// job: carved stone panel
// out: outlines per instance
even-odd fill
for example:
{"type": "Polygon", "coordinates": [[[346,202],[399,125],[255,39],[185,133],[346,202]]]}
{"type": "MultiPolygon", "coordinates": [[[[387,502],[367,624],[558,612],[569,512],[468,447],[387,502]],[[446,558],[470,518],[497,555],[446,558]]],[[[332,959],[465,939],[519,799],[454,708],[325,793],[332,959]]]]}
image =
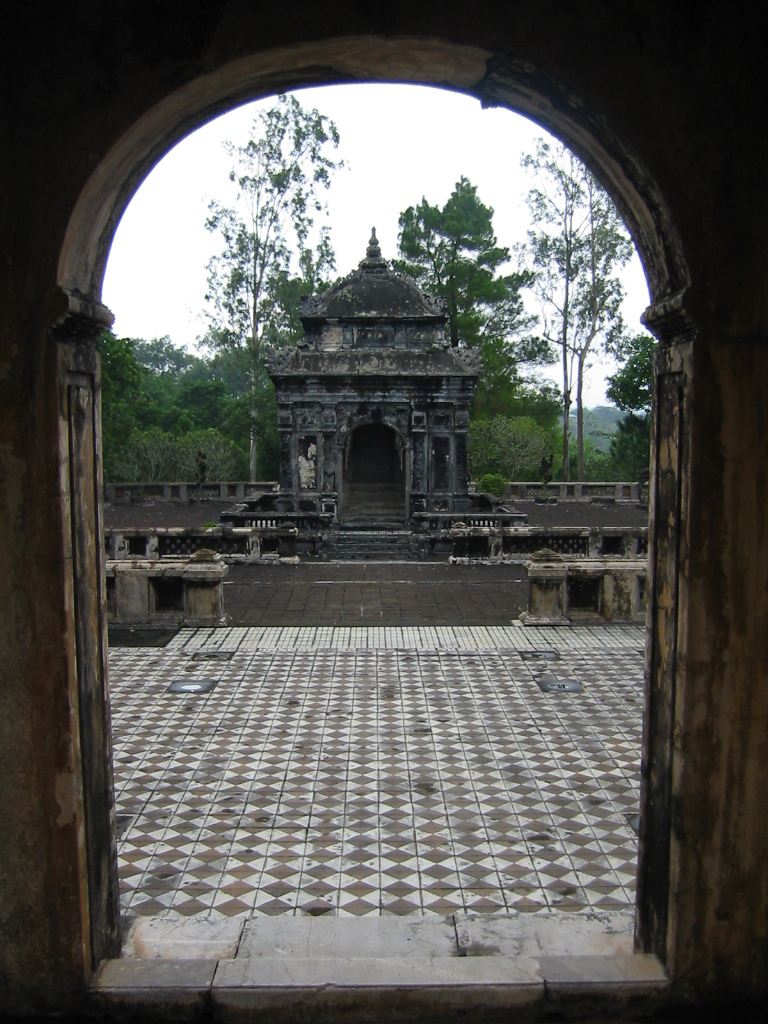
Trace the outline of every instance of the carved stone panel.
{"type": "Polygon", "coordinates": [[[426,492],[427,488],[426,441],[425,435],[419,435],[414,437],[413,442],[413,460],[412,483],[411,488],[412,492],[426,492]]]}
{"type": "Polygon", "coordinates": [[[466,492],[468,484],[468,464],[467,441],[467,435],[462,433],[457,433],[454,438],[455,462],[455,478],[454,487],[457,492],[466,492]]]}
{"type": "Polygon", "coordinates": [[[299,484],[302,491],[312,491],[316,489],[317,481],[317,438],[313,435],[305,435],[299,438],[298,463],[299,484]]]}
{"type": "Polygon", "coordinates": [[[282,430],[280,432],[280,474],[279,483],[281,491],[290,491],[293,487],[292,433],[282,430]]]}

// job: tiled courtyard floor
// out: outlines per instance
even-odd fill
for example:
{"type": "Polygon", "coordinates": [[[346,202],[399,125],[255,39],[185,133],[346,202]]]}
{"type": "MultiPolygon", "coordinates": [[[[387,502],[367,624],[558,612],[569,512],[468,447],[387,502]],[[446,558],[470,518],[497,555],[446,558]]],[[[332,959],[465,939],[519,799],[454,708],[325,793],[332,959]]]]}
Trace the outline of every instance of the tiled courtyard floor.
{"type": "Polygon", "coordinates": [[[110,655],[122,908],[131,914],[226,917],[287,914],[385,915],[622,909],[634,904],[642,687],[643,627],[629,626],[537,629],[513,626],[273,627],[183,631],[165,648],[114,648],[110,655]],[[171,681],[216,680],[206,695],[166,692],[171,681]],[[579,691],[542,692],[537,683],[548,680],[582,684],[579,691]]]}

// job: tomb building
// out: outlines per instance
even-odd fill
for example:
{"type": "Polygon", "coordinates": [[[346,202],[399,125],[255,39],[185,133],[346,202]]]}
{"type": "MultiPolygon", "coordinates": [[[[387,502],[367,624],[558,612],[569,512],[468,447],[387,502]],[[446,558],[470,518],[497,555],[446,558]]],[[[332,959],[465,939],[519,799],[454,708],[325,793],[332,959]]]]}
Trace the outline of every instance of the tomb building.
{"type": "Polygon", "coordinates": [[[414,280],[393,270],[381,254],[374,228],[365,257],[354,272],[336,282],[326,293],[305,298],[300,311],[304,334],[298,345],[267,351],[267,370],[276,387],[280,441],[280,468],[276,512],[329,515],[334,523],[408,523],[415,515],[434,512],[463,513],[472,508],[468,488],[467,437],[471,400],[481,367],[479,352],[450,345],[444,300],[425,293],[414,280]]]}

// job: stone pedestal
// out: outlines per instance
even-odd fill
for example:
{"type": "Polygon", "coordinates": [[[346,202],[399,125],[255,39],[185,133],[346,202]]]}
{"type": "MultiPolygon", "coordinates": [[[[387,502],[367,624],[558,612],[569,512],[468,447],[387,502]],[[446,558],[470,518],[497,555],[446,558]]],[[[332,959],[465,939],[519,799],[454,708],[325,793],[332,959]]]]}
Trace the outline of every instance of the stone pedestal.
{"type": "Polygon", "coordinates": [[[223,580],[228,572],[228,566],[217,553],[214,557],[158,561],[149,560],[111,561],[107,563],[108,608],[110,621],[121,624],[142,625],[216,626],[226,624],[223,595],[223,580]]]}
{"type": "Polygon", "coordinates": [[[640,559],[612,561],[599,559],[571,562],[553,562],[529,561],[525,563],[529,581],[528,611],[521,614],[520,619],[527,625],[550,625],[565,624],[581,611],[607,621],[642,621],[645,613],[646,562],[640,559]],[[589,584],[594,593],[594,604],[590,607],[579,607],[571,590],[580,584],[589,584]]]}
{"type": "Polygon", "coordinates": [[[529,592],[528,611],[521,614],[520,619],[527,625],[556,625],[567,624],[566,611],[567,604],[566,585],[568,569],[567,564],[558,562],[546,563],[531,561],[525,563],[529,581],[529,592]]]}

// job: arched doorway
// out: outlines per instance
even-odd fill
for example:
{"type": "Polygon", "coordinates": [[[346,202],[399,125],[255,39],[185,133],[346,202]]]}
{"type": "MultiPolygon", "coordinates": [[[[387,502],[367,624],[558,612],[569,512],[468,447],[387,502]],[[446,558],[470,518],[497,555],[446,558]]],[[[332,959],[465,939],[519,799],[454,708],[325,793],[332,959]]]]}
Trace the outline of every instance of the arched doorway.
{"type": "MultiPolygon", "coordinates": [[[[554,131],[584,157],[618,203],[642,255],[654,299],[649,324],[666,343],[670,358],[659,372],[670,378],[669,399],[657,421],[658,437],[682,440],[686,432],[682,407],[690,375],[685,349],[690,328],[681,300],[689,279],[681,245],[660,193],[640,162],[631,157],[601,120],[573,102],[569,93],[552,79],[543,82],[527,71],[477,50],[443,44],[365,41],[349,45],[337,40],[323,63],[323,44],[281,53],[274,68],[269,54],[233,63],[189,84],[161,102],[132,126],[107,154],[80,195],[72,215],[61,252],[58,283],[68,305],[58,322],[57,337],[61,344],[60,386],[66,399],[76,390],[98,390],[98,369],[86,362],[87,342],[110,318],[100,303],[103,269],[115,225],[143,174],[182,134],[228,104],[309,81],[337,76],[402,78],[425,81],[428,66],[438,81],[531,115],[554,131]],[[395,74],[388,66],[389,47],[395,47],[399,63],[395,74]],[[435,46],[431,64],[423,60],[423,52],[435,46]]],[[[99,503],[81,509],[74,498],[99,493],[92,480],[98,473],[98,424],[92,415],[85,430],[74,417],[60,429],[80,461],[71,458],[74,478],[64,480],[63,493],[72,497],[72,535],[78,545],[66,585],[75,594],[99,594],[98,567],[87,560],[99,503]]],[[[641,868],[658,866],[641,891],[639,936],[644,947],[665,953],[667,922],[665,909],[669,896],[668,850],[671,820],[667,801],[648,800],[643,826],[647,838],[641,851],[641,868]]],[[[674,660],[665,656],[676,640],[658,616],[652,636],[655,696],[645,740],[647,760],[662,765],[658,775],[668,777],[673,755],[671,724],[664,717],[665,700],[676,684],[674,660]]],[[[103,626],[96,607],[72,642],[77,654],[68,668],[71,689],[82,694],[89,686],[96,694],[96,714],[102,713],[104,671],[98,662],[103,653],[103,626]]],[[[687,494],[682,489],[689,455],[676,445],[681,457],[664,477],[665,490],[656,510],[656,521],[669,523],[663,549],[677,551],[681,523],[685,521],[687,494]]],[[[99,912],[97,864],[87,864],[92,934],[102,936],[113,926],[109,941],[94,946],[94,961],[114,947],[116,924],[109,909],[99,912]]],[[[115,871],[108,840],[100,844],[99,824],[108,820],[107,800],[94,800],[94,855],[115,871]]],[[[81,744],[84,775],[92,781],[107,761],[98,745],[93,758],[81,744]]],[[[676,561],[657,565],[662,585],[665,573],[678,580],[676,561]]],[[[676,635],[677,624],[671,617],[687,598],[676,593],[669,616],[676,635]]],[[[106,777],[99,793],[110,793],[110,780],[106,777]]],[[[110,735],[107,723],[96,738],[110,735]]]]}
{"type": "Polygon", "coordinates": [[[406,482],[405,450],[401,439],[394,429],[378,422],[358,426],[349,436],[344,450],[342,514],[344,521],[403,522],[406,517],[406,482]]]}

